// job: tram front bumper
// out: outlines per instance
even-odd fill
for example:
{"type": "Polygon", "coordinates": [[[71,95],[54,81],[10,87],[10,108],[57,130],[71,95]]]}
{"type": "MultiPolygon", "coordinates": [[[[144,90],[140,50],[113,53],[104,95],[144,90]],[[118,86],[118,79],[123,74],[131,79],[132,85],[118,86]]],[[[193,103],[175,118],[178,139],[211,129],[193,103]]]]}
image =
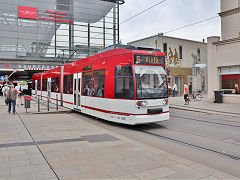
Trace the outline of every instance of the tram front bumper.
{"type": "Polygon", "coordinates": [[[139,115],[131,116],[129,123],[132,125],[144,124],[158,122],[162,121],[169,120],[169,112],[165,113],[158,114],[144,115],[139,115]]]}

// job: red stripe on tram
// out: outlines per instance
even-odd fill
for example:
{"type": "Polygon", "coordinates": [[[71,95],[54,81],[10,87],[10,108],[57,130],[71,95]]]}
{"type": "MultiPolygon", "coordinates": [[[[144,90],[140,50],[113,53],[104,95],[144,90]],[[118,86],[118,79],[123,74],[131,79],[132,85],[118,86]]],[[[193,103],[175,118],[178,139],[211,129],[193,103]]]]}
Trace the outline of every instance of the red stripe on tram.
{"type": "Polygon", "coordinates": [[[135,114],[125,113],[119,112],[109,111],[105,110],[92,107],[81,105],[83,107],[89,109],[98,111],[111,114],[123,115],[123,116],[138,115],[153,115],[160,114],[169,113],[169,111],[162,112],[153,114],[135,114]]]}

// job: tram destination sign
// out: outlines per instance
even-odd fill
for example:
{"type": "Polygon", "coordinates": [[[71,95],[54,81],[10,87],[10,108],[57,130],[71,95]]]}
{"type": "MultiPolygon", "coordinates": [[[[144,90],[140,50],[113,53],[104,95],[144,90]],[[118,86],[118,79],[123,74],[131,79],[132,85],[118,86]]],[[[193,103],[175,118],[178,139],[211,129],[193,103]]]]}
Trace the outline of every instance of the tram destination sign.
{"type": "Polygon", "coordinates": [[[143,64],[158,65],[165,65],[165,56],[161,56],[149,55],[139,55],[135,54],[134,57],[134,63],[137,64],[143,64]]]}

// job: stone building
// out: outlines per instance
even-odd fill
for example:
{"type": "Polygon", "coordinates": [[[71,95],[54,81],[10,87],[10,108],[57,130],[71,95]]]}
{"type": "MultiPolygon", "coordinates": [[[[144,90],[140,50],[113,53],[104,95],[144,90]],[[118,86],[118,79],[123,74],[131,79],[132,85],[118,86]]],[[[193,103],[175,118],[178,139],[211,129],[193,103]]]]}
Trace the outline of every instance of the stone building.
{"type": "MultiPolygon", "coordinates": [[[[235,93],[235,86],[239,87],[240,83],[240,31],[240,0],[221,0],[221,13],[218,14],[221,18],[221,37],[209,37],[208,40],[208,99],[210,102],[214,102],[214,91],[221,90],[228,90],[231,92],[235,93]]],[[[230,103],[240,103],[240,95],[224,94],[223,97],[223,102],[230,103]]]]}

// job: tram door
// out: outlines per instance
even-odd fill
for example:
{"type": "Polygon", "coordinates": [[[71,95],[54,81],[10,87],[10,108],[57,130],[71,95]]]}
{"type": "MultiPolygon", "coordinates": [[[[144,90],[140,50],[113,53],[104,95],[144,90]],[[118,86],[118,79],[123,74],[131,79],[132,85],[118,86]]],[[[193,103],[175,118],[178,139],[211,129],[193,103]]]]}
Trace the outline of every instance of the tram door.
{"type": "Polygon", "coordinates": [[[81,101],[81,74],[83,73],[75,73],[74,76],[74,105],[76,109],[80,109],[81,101]]]}
{"type": "Polygon", "coordinates": [[[47,83],[48,89],[47,87],[48,91],[48,97],[51,98],[51,78],[48,78],[48,85],[47,83]]]}

